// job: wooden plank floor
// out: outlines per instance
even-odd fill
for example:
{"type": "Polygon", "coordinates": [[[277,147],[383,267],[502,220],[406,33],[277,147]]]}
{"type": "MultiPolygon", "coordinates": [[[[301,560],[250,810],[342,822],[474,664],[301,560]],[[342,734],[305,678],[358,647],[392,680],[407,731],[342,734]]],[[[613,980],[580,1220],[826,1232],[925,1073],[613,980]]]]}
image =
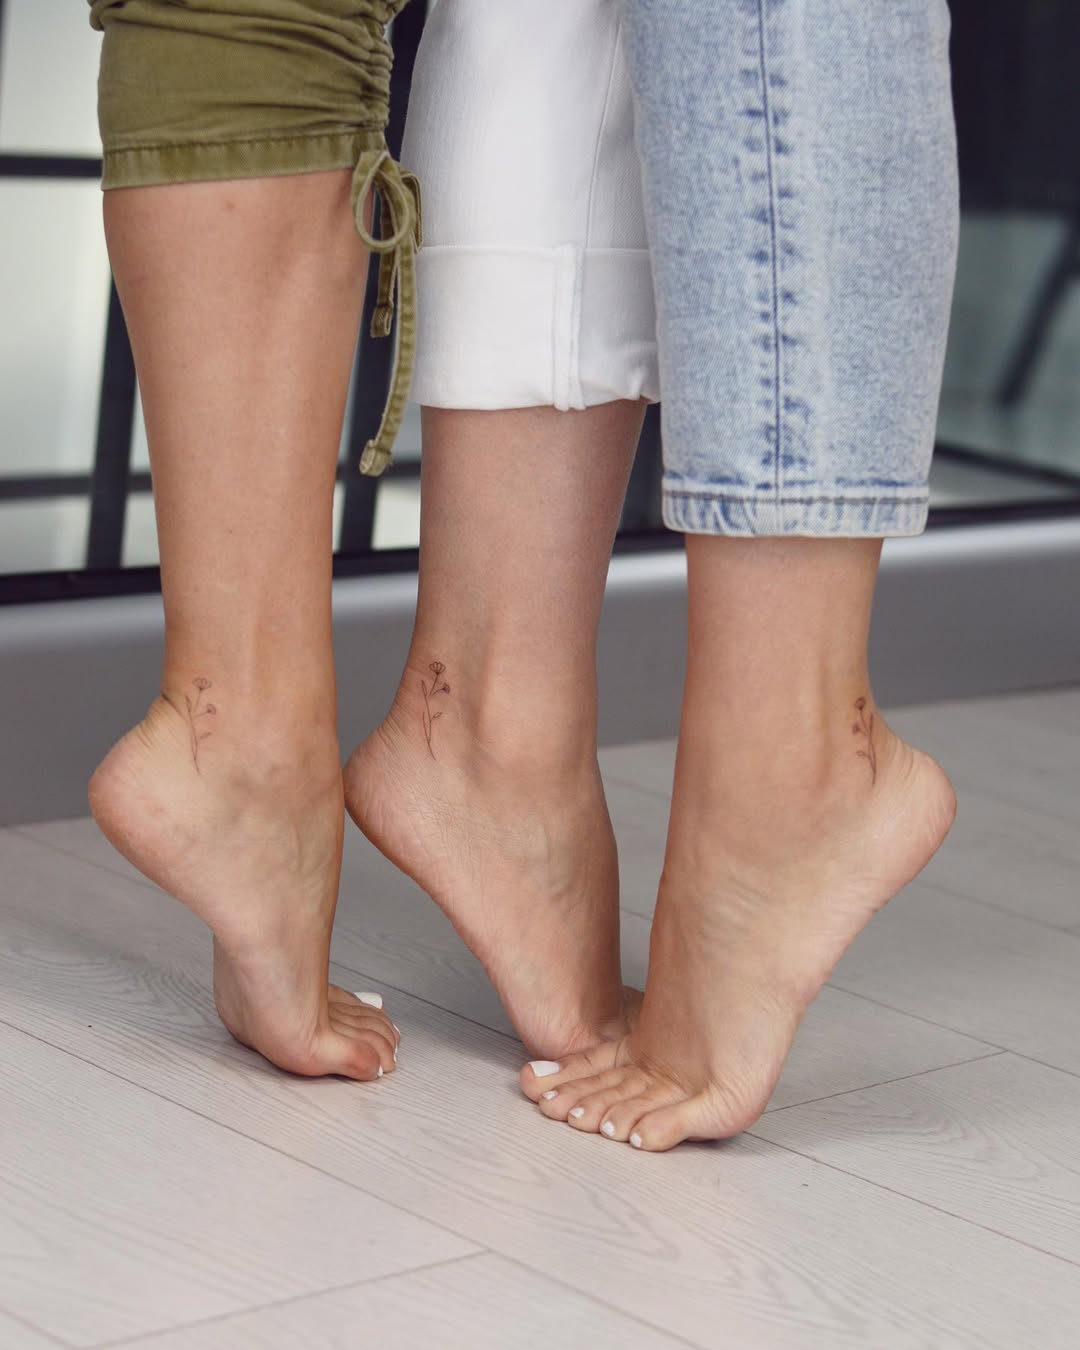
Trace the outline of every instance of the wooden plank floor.
{"type": "MultiPolygon", "coordinates": [[[[1080,689],[902,710],[897,727],[941,758],[957,783],[961,813],[947,850],[856,942],[808,1017],[768,1113],[742,1139],[653,1157],[544,1121],[514,1087],[521,1052],[476,963],[435,908],[354,831],[349,832],[333,975],[348,987],[380,990],[405,1036],[400,1071],[376,1085],[292,1079],[233,1043],[215,1020],[209,985],[209,939],[199,923],[115,856],[86,819],[0,831],[0,1348],[7,1350],[116,1346],[137,1350],[307,1350],[365,1345],[409,1347],[737,1347],[741,1350],[1011,1350],[1080,1344],[1080,689]]],[[[660,743],[611,748],[602,757],[623,858],[624,947],[628,975],[642,978],[663,842],[674,747],[660,743]]]]}

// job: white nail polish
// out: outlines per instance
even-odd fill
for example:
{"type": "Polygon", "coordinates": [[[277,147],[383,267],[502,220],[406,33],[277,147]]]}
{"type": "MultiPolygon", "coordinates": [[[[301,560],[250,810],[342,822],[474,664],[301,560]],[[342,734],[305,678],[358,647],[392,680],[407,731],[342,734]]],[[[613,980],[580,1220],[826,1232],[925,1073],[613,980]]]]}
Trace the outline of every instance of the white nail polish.
{"type": "Polygon", "coordinates": [[[397,1048],[394,1048],[392,1054],[393,1052],[393,1059],[396,1064],[398,1060],[398,1052],[397,1048]]]}
{"type": "Polygon", "coordinates": [[[530,1061],[530,1066],[534,1074],[534,1076],[540,1078],[553,1075],[561,1071],[561,1064],[552,1061],[542,1060],[530,1061]]]}
{"type": "Polygon", "coordinates": [[[579,1119],[585,1115],[585,1108],[581,1106],[576,1106],[569,1111],[569,1116],[576,1119],[579,1119]]]}
{"type": "Polygon", "coordinates": [[[642,1138],[639,1133],[635,1132],[629,1136],[629,1143],[636,1149],[640,1149],[642,1146],[642,1138]]]}
{"type": "Polygon", "coordinates": [[[371,992],[356,992],[355,997],[363,1004],[378,1009],[382,1009],[383,1005],[383,999],[380,994],[371,992]]]}
{"type": "Polygon", "coordinates": [[[542,1094],[542,1099],[547,1100],[553,1100],[558,1094],[558,1089],[549,1089],[542,1094]]]}
{"type": "Polygon", "coordinates": [[[381,1065],[378,1068],[376,1077],[380,1078],[384,1075],[384,1071],[381,1065]]]}
{"type": "Polygon", "coordinates": [[[609,1120],[603,1122],[600,1128],[602,1134],[608,1137],[614,1136],[615,1130],[614,1123],[609,1120]]]}

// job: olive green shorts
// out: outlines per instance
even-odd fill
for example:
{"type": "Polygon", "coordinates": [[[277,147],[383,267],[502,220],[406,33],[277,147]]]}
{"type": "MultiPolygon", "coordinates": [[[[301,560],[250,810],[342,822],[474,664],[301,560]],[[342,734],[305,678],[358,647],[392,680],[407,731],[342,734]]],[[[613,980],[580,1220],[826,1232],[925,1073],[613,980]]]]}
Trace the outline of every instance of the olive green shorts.
{"type": "Polygon", "coordinates": [[[360,460],[363,472],[379,473],[387,466],[408,395],[415,349],[415,251],[421,244],[419,184],[391,159],[385,143],[392,58],[384,27],[408,0],[97,0],[90,0],[92,25],[103,32],[98,107],[104,154],[103,188],[270,176],[347,168],[354,170],[352,198],[358,229],[369,248],[380,254],[379,298],[372,322],[372,334],[385,337],[392,331],[395,290],[399,299],[394,375],[381,427],[360,460]],[[381,203],[380,239],[372,238],[363,222],[364,203],[373,186],[381,203]]]}

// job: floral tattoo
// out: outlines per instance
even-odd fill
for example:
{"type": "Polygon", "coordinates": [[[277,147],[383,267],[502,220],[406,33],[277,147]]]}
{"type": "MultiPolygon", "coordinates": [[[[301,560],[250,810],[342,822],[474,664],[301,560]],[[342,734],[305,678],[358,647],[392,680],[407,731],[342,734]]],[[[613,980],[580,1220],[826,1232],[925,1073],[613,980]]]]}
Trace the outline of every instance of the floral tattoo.
{"type": "Polygon", "coordinates": [[[208,729],[200,729],[200,720],[216,715],[217,709],[212,702],[202,703],[203,694],[211,687],[211,681],[203,676],[192,680],[196,693],[194,699],[186,693],[185,697],[192,754],[195,768],[201,774],[199,763],[199,744],[213,733],[208,729]]]}
{"type": "Polygon", "coordinates": [[[437,661],[432,661],[428,668],[432,673],[433,677],[430,688],[426,679],[420,679],[424,701],[423,723],[425,736],[430,756],[435,758],[432,742],[433,722],[443,715],[442,711],[432,711],[432,698],[439,693],[450,694],[450,686],[443,678],[446,667],[444,663],[437,661]]]}
{"type": "Polygon", "coordinates": [[[867,714],[867,700],[864,696],[855,701],[855,707],[859,715],[859,720],[852,724],[852,734],[866,738],[866,748],[857,750],[858,756],[864,758],[868,761],[872,776],[872,785],[876,784],[877,770],[877,756],[873,738],[874,723],[875,719],[873,713],[867,714]]]}

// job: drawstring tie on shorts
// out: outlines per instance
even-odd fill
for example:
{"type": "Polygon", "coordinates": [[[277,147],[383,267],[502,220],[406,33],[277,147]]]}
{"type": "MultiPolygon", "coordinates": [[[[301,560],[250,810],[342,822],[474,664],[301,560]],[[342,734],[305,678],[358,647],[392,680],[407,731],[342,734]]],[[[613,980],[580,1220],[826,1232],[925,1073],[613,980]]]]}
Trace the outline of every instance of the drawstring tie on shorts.
{"type": "Polygon", "coordinates": [[[385,147],[363,151],[355,169],[352,186],[352,201],[357,231],[368,249],[380,255],[377,303],[372,316],[370,332],[372,337],[386,337],[392,332],[396,289],[398,301],[397,334],[389,393],[378,432],[365,446],[359,465],[360,472],[377,477],[391,464],[393,445],[402,422],[411,385],[416,345],[416,289],[415,252],[422,247],[421,199],[419,182],[415,175],[401,169],[385,147]],[[364,206],[372,185],[378,190],[380,201],[380,238],[374,238],[364,226],[364,206]]]}

